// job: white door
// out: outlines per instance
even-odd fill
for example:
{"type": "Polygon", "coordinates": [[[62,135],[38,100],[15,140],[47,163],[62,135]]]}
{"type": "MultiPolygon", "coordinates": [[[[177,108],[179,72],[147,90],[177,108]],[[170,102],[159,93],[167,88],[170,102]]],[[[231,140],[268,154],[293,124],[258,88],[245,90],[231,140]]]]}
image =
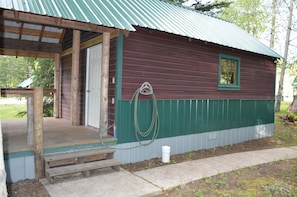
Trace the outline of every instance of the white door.
{"type": "Polygon", "coordinates": [[[91,126],[97,128],[101,127],[100,126],[100,103],[101,81],[101,70],[102,48],[102,44],[101,44],[88,48],[87,52],[87,56],[86,83],[86,115],[85,122],[87,126],[91,126]]]}

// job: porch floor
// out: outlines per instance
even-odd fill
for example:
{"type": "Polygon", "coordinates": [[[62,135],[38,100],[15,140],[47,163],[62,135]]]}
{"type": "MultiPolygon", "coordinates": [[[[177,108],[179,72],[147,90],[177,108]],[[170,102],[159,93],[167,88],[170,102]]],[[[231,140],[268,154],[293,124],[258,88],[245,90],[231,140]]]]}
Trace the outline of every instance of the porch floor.
{"type": "MultiPolygon", "coordinates": [[[[57,148],[62,147],[79,145],[88,144],[100,143],[100,138],[98,130],[89,127],[83,126],[74,126],[68,121],[64,119],[48,118],[43,118],[43,127],[44,149],[51,148],[57,148]]],[[[27,119],[16,119],[12,120],[1,120],[3,136],[3,144],[5,153],[9,153],[22,151],[33,150],[33,145],[28,145],[27,140],[27,119]]],[[[109,142],[117,140],[111,136],[107,136],[102,138],[104,142],[109,142]]]]}

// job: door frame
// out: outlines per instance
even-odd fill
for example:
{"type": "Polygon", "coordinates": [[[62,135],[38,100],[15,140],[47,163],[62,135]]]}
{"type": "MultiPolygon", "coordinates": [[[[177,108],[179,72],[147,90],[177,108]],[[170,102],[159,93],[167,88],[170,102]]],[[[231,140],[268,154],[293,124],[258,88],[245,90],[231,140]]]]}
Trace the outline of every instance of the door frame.
{"type": "MultiPolygon", "coordinates": [[[[85,89],[85,126],[88,126],[93,127],[95,126],[89,125],[89,95],[88,91],[90,83],[90,50],[95,47],[98,46],[102,48],[102,43],[99,43],[97,44],[87,48],[86,57],[86,75],[85,82],[86,80],[85,89]]],[[[98,101],[99,118],[98,121],[98,128],[100,128],[100,98],[99,96],[98,101]]],[[[100,85],[101,83],[101,70],[100,72],[100,85]]],[[[101,59],[100,61],[102,60],[102,49],[101,52],[101,59]]],[[[100,67],[99,69],[101,69],[102,66],[100,62],[100,67]]],[[[101,92],[101,88],[100,86],[100,90],[101,92]]],[[[100,92],[99,95],[100,97],[100,92]]],[[[96,126],[95,128],[97,128],[96,126]]]]}

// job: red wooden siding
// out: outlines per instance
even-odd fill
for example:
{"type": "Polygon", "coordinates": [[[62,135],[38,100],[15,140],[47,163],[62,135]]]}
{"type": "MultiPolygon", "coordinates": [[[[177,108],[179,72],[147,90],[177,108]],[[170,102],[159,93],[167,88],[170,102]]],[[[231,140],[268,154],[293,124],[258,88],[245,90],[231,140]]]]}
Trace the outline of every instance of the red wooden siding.
{"type": "MultiPolygon", "coordinates": [[[[62,118],[69,120],[71,120],[71,75],[72,59],[72,55],[67,55],[69,56],[62,57],[61,82],[61,110],[62,118]]],[[[86,53],[87,49],[83,49],[80,53],[80,57],[79,78],[79,120],[80,124],[84,124],[85,119],[84,115],[85,109],[85,89],[86,57],[86,53]]],[[[73,31],[71,30],[67,30],[62,45],[63,50],[67,49],[72,47],[73,31]]],[[[83,42],[100,35],[101,34],[91,32],[81,31],[81,42],[83,42]]]]}
{"type": "MultiPolygon", "coordinates": [[[[73,31],[72,29],[68,29],[65,34],[64,38],[62,42],[62,50],[65,50],[72,47],[73,31]]],[[[100,33],[89,32],[85,31],[81,31],[81,40],[80,38],[81,43],[86,41],[90,39],[95,37],[100,36],[100,33]]]]}
{"type": "Polygon", "coordinates": [[[65,119],[70,120],[71,118],[71,77],[71,61],[72,63],[71,55],[70,55],[63,57],[61,63],[62,63],[61,74],[61,114],[63,119],[65,119]]]}
{"type": "Polygon", "coordinates": [[[131,99],[134,92],[144,81],[150,82],[158,99],[226,99],[253,98],[274,99],[275,66],[272,58],[254,54],[216,45],[169,34],[137,27],[137,31],[124,38],[122,94],[122,99],[131,99]],[[218,72],[219,54],[235,56],[240,58],[240,91],[228,90],[218,90],[218,72]]]}
{"type": "MultiPolygon", "coordinates": [[[[62,58],[62,69],[61,73],[62,75],[61,84],[62,88],[61,93],[61,99],[62,105],[61,110],[62,118],[69,120],[71,119],[71,71],[72,59],[71,54],[62,58]]],[[[83,49],[85,50],[81,50],[80,58],[79,83],[79,116],[80,124],[84,125],[85,119],[85,91],[86,69],[86,57],[87,49],[83,49]]],[[[112,98],[115,98],[115,85],[112,81],[113,76],[115,79],[116,71],[116,39],[112,39],[110,47],[110,69],[109,73],[110,77],[109,84],[109,125],[112,125],[114,122],[114,105],[112,102],[112,98]]],[[[112,131],[112,129],[109,130],[112,131]]]]}
{"type": "MultiPolygon", "coordinates": [[[[61,110],[62,118],[66,119],[67,120],[71,120],[71,75],[72,59],[71,55],[69,55],[62,58],[61,83],[61,107],[62,105],[61,110]]],[[[86,57],[86,50],[81,50],[80,57],[79,79],[79,122],[80,124],[84,124],[84,111],[85,107],[84,103],[85,97],[85,79],[86,57]]]]}
{"type": "Polygon", "coordinates": [[[87,49],[85,49],[80,51],[80,60],[79,77],[79,114],[79,120],[81,125],[84,125],[85,123],[85,97],[86,79],[86,57],[87,49]]]}

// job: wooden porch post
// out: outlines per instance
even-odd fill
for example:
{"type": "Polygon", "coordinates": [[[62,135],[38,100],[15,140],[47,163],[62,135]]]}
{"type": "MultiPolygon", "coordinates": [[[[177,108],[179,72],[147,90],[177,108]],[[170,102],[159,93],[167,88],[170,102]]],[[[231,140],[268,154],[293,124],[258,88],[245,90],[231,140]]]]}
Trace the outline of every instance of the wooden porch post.
{"type": "Polygon", "coordinates": [[[73,42],[72,61],[72,67],[71,86],[71,117],[72,125],[77,125],[79,124],[78,109],[79,86],[79,66],[80,46],[80,31],[78,30],[73,30],[73,42]]]}
{"type": "Polygon", "coordinates": [[[27,144],[29,145],[33,145],[34,127],[34,109],[33,98],[32,96],[28,96],[27,99],[27,144]]]}
{"type": "Polygon", "coordinates": [[[61,117],[60,114],[60,54],[58,53],[56,54],[55,55],[55,66],[54,83],[54,87],[56,91],[54,94],[54,116],[55,118],[59,118],[61,117]]]}
{"type": "Polygon", "coordinates": [[[33,92],[33,96],[34,102],[33,100],[34,110],[34,148],[35,168],[35,179],[39,179],[43,177],[44,168],[43,163],[43,88],[41,87],[35,87],[33,92]]]}
{"type": "Polygon", "coordinates": [[[107,135],[108,119],[108,93],[109,73],[109,63],[110,53],[109,55],[110,49],[110,33],[108,32],[104,32],[103,35],[102,55],[102,61],[101,80],[101,89],[100,108],[100,131],[103,137],[107,135]]]}

